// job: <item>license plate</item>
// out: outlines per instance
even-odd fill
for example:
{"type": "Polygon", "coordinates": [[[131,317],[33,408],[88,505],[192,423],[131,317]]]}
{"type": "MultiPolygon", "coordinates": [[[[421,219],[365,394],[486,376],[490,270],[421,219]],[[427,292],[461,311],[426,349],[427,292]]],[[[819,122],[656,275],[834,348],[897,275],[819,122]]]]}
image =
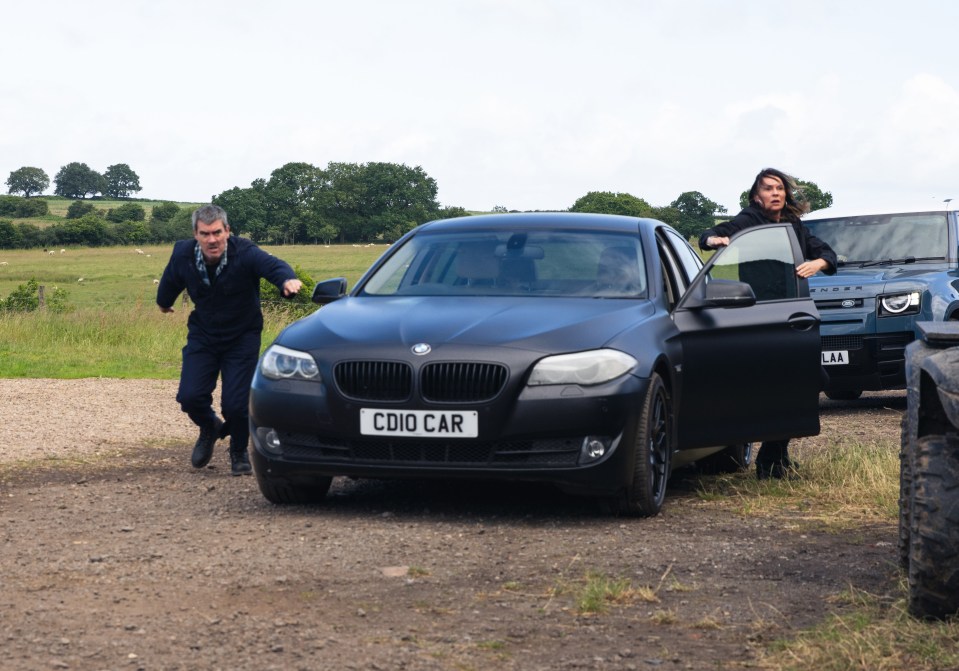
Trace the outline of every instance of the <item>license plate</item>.
{"type": "Polygon", "coordinates": [[[843,350],[841,351],[822,351],[822,365],[845,365],[849,363],[849,358],[848,351],[843,350]]]}
{"type": "Polygon", "coordinates": [[[478,413],[474,411],[442,411],[370,409],[362,408],[360,412],[360,432],[364,435],[450,438],[478,438],[478,413]]]}

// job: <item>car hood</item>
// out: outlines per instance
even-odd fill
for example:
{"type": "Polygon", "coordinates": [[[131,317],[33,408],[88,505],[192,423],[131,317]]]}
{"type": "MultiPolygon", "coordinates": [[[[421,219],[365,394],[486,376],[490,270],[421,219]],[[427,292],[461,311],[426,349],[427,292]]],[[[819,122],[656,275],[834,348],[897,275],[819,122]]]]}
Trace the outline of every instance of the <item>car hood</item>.
{"type": "Polygon", "coordinates": [[[656,310],[649,300],[569,298],[532,299],[524,297],[347,297],[325,306],[312,315],[290,325],[277,339],[276,343],[303,351],[349,348],[355,356],[357,348],[369,347],[378,350],[399,345],[405,352],[416,343],[429,343],[435,352],[445,346],[488,347],[510,347],[540,352],[579,351],[602,346],[622,331],[652,317],[656,310]]]}
{"type": "Polygon", "coordinates": [[[892,266],[840,269],[834,276],[817,275],[809,279],[810,294],[813,299],[873,297],[887,292],[891,289],[926,284],[925,276],[937,269],[926,264],[909,264],[892,266]]]}

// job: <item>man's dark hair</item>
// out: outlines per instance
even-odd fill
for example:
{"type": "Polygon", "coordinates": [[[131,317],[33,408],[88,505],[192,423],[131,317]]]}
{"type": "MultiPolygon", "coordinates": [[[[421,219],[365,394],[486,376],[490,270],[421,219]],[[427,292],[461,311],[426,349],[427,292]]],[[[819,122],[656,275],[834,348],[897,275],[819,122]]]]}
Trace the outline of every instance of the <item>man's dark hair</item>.
{"type": "Polygon", "coordinates": [[[201,207],[194,211],[192,215],[192,222],[194,233],[197,229],[198,221],[208,225],[218,220],[222,221],[225,228],[229,227],[227,214],[223,208],[212,204],[208,204],[201,207]]]}

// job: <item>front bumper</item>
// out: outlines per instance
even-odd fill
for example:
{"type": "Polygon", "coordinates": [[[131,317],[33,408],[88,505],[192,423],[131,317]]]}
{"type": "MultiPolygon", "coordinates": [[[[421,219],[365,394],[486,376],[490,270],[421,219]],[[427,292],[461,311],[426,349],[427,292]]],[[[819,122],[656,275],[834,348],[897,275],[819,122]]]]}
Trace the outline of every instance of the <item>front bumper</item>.
{"type": "Polygon", "coordinates": [[[905,352],[907,345],[915,339],[912,331],[869,335],[822,335],[822,352],[844,351],[849,353],[849,363],[841,365],[824,365],[829,378],[825,391],[836,391],[901,389],[906,387],[905,368],[905,352]]]}
{"type": "Polygon", "coordinates": [[[251,393],[250,410],[254,466],[272,479],[289,481],[332,476],[383,478],[411,477],[444,478],[452,477],[552,482],[574,492],[602,494],[619,492],[631,479],[636,416],[649,381],[628,375],[606,384],[592,387],[566,386],[525,387],[484,404],[381,404],[350,401],[318,383],[269,381],[257,375],[251,393]],[[360,434],[360,408],[474,410],[479,414],[479,437],[470,439],[373,436],[360,434]],[[602,440],[608,447],[599,458],[588,457],[584,443],[590,438],[602,440]]]}

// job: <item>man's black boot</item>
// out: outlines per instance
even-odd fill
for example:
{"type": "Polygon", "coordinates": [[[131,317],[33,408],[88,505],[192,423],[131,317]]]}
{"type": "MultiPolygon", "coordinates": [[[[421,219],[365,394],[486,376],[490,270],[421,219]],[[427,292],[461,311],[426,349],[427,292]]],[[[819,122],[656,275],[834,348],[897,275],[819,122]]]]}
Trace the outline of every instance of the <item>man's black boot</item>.
{"type": "Polygon", "coordinates": [[[224,423],[218,418],[214,418],[214,424],[201,427],[199,435],[193,450],[191,459],[192,465],[196,468],[202,468],[208,464],[213,455],[214,447],[224,423]]]}
{"type": "Polygon", "coordinates": [[[229,450],[232,475],[236,476],[252,474],[252,467],[249,458],[246,446],[239,448],[232,444],[229,450]]]}

